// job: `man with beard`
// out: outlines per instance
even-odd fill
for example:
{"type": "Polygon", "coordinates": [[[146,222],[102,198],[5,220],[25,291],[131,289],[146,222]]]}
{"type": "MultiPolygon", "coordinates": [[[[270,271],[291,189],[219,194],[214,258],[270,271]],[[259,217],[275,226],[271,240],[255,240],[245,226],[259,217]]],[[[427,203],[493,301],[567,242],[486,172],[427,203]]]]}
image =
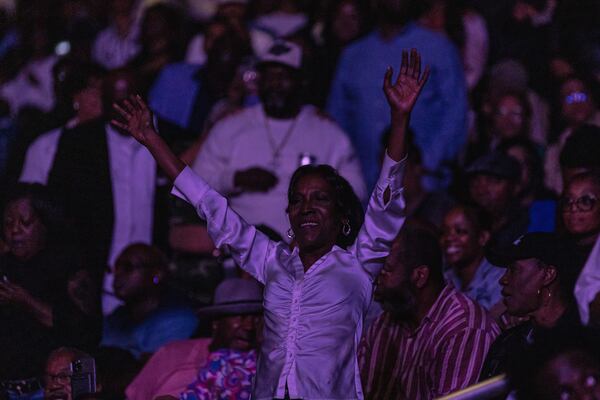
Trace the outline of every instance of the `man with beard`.
{"type": "Polygon", "coordinates": [[[377,281],[375,300],[382,304],[384,312],[373,324],[362,341],[359,353],[359,361],[365,399],[431,399],[446,395],[476,382],[487,351],[499,332],[498,327],[483,308],[451,286],[445,285],[442,273],[442,257],[436,236],[422,227],[407,223],[396,239],[377,281]]]}
{"type": "Polygon", "coordinates": [[[366,199],[366,190],[358,160],[348,137],[334,122],[319,113],[314,107],[304,104],[302,99],[303,81],[301,66],[302,54],[300,47],[290,42],[278,42],[262,57],[258,67],[260,104],[243,110],[222,120],[210,131],[193,168],[207,183],[229,199],[231,207],[249,223],[255,225],[266,225],[285,237],[289,227],[286,211],[287,191],[289,180],[296,169],[304,164],[329,164],[347,179],[360,199],[366,199]]]}

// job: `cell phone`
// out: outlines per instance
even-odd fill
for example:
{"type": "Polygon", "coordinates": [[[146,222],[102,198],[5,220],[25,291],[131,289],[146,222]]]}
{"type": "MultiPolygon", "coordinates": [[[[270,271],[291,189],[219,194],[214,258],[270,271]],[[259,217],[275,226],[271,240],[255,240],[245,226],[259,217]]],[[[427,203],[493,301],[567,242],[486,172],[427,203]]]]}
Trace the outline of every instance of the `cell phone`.
{"type": "Polygon", "coordinates": [[[70,367],[72,375],[71,376],[71,384],[72,398],[76,400],[85,395],[96,393],[96,375],[95,360],[92,358],[82,358],[71,363],[70,367]]]}

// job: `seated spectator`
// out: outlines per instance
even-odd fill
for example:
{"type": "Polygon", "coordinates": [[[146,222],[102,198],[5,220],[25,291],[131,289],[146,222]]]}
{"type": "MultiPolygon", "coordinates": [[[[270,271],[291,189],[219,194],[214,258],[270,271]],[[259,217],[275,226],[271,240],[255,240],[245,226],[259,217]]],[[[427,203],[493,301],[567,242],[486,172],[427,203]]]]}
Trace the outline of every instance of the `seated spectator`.
{"type": "Polygon", "coordinates": [[[446,264],[445,275],[446,281],[488,310],[494,310],[493,315],[498,316],[502,307],[499,279],[504,273],[503,269],[492,265],[485,257],[485,248],[491,236],[491,219],[485,211],[475,206],[460,205],[451,209],[445,216],[442,226],[441,245],[446,264]]]}
{"type": "MultiPolygon", "coordinates": [[[[44,380],[44,399],[51,400],[79,400],[72,397],[72,392],[71,379],[72,373],[71,364],[78,360],[91,357],[90,355],[76,348],[64,347],[60,347],[51,352],[46,362],[44,380]]],[[[101,387],[97,386],[96,390],[101,390],[101,387]]]]}
{"type": "Polygon", "coordinates": [[[407,225],[393,243],[391,251],[378,278],[374,298],[383,305],[384,312],[373,324],[362,341],[359,351],[359,363],[365,399],[430,399],[446,395],[476,382],[485,356],[491,344],[499,332],[497,325],[482,307],[452,287],[445,285],[442,272],[442,257],[437,238],[429,232],[407,225]]]}
{"type": "Polygon", "coordinates": [[[538,337],[534,345],[523,354],[519,362],[512,366],[509,372],[509,379],[516,390],[516,399],[521,400],[557,400],[561,399],[580,400],[600,400],[600,352],[597,343],[597,332],[573,329],[556,329],[538,337]]]}
{"type": "Polygon", "coordinates": [[[554,194],[544,187],[543,167],[539,152],[534,143],[524,138],[517,137],[517,138],[506,140],[499,146],[498,150],[514,158],[519,163],[521,172],[517,188],[517,194],[521,207],[528,209],[529,222],[527,232],[551,232],[555,230],[556,226],[555,222],[557,209],[557,202],[554,194]]]}
{"type": "Polygon", "coordinates": [[[521,352],[533,342],[537,332],[556,327],[572,328],[579,326],[580,322],[573,298],[573,290],[579,269],[572,245],[566,240],[553,233],[528,233],[509,247],[497,248],[488,255],[491,262],[507,269],[500,281],[507,314],[512,317],[529,317],[528,321],[505,331],[494,342],[486,359],[481,378],[486,379],[505,372],[509,364],[521,357],[521,352]]]}
{"type": "Polygon", "coordinates": [[[566,232],[576,242],[582,261],[586,260],[600,235],[600,174],[589,172],[574,176],[567,184],[560,202],[562,221],[566,232]]]}
{"type": "Polygon", "coordinates": [[[545,172],[546,186],[558,194],[560,194],[564,186],[561,177],[561,169],[562,163],[560,163],[562,149],[566,146],[567,139],[581,127],[587,124],[595,126],[600,126],[600,111],[595,103],[589,86],[583,79],[575,77],[570,77],[564,81],[560,87],[560,104],[562,117],[566,125],[556,142],[548,147],[546,154],[544,168],[545,172]]]}
{"type": "Polygon", "coordinates": [[[214,305],[200,309],[199,315],[213,320],[212,339],[196,339],[171,343],[161,348],[148,362],[144,368],[127,389],[127,399],[132,400],[140,400],[153,399],[158,396],[183,396],[188,399],[222,399],[227,390],[234,390],[239,399],[243,393],[249,394],[249,383],[256,367],[255,360],[261,329],[257,321],[262,310],[262,290],[254,280],[245,280],[237,278],[232,278],[224,281],[219,285],[215,294],[214,305]],[[247,362],[242,369],[234,368],[243,360],[247,362]],[[211,373],[219,376],[211,381],[211,373]],[[228,382],[236,382],[232,387],[228,382]]]}
{"type": "Polygon", "coordinates": [[[169,293],[167,289],[168,269],[168,260],[157,248],[139,243],[126,247],[117,259],[115,266],[115,276],[113,284],[115,295],[125,303],[105,318],[101,345],[126,349],[139,359],[147,357],[164,345],[172,341],[189,338],[195,331],[198,325],[197,318],[192,310],[169,293]]]}
{"type": "MultiPolygon", "coordinates": [[[[89,302],[84,298],[73,298],[72,293],[81,294],[73,277],[80,268],[78,254],[60,241],[65,238],[65,225],[56,206],[50,199],[44,188],[38,185],[22,185],[10,192],[3,215],[3,238],[6,242],[8,252],[0,256],[0,363],[0,380],[6,388],[12,388],[14,382],[27,381],[26,387],[35,389],[42,374],[45,360],[52,349],[64,345],[76,345],[85,348],[96,346],[99,337],[99,319],[85,313],[77,305],[89,302]]],[[[84,291],[83,295],[95,297],[92,290],[84,291]]]]}
{"type": "Polygon", "coordinates": [[[521,235],[526,232],[528,224],[528,215],[527,210],[521,207],[518,202],[517,193],[520,171],[518,162],[513,158],[498,152],[494,152],[477,159],[467,168],[468,180],[468,189],[470,200],[490,214],[492,218],[492,232],[491,243],[498,245],[506,245],[511,243],[521,235]]]}

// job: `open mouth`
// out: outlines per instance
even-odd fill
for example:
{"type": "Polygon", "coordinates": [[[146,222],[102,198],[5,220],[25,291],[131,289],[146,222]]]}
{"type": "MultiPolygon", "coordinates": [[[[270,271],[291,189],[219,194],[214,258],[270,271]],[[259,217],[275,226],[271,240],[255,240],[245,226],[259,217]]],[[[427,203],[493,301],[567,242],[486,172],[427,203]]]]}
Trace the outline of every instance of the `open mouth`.
{"type": "Polygon", "coordinates": [[[460,247],[456,246],[449,246],[445,249],[445,253],[448,255],[453,255],[458,253],[461,251],[460,247]]]}

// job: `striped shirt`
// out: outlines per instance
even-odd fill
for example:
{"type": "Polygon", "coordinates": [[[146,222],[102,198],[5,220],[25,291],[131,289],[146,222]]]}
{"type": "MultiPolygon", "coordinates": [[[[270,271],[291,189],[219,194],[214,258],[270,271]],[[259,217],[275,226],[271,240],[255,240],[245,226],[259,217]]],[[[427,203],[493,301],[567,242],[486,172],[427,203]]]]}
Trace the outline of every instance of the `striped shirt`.
{"type": "Polygon", "coordinates": [[[365,399],[399,399],[422,400],[439,397],[476,383],[488,350],[499,333],[499,328],[483,308],[465,295],[450,286],[446,286],[419,325],[414,331],[409,330],[402,322],[394,319],[390,313],[384,313],[375,321],[363,339],[359,351],[359,362],[365,399]]]}

